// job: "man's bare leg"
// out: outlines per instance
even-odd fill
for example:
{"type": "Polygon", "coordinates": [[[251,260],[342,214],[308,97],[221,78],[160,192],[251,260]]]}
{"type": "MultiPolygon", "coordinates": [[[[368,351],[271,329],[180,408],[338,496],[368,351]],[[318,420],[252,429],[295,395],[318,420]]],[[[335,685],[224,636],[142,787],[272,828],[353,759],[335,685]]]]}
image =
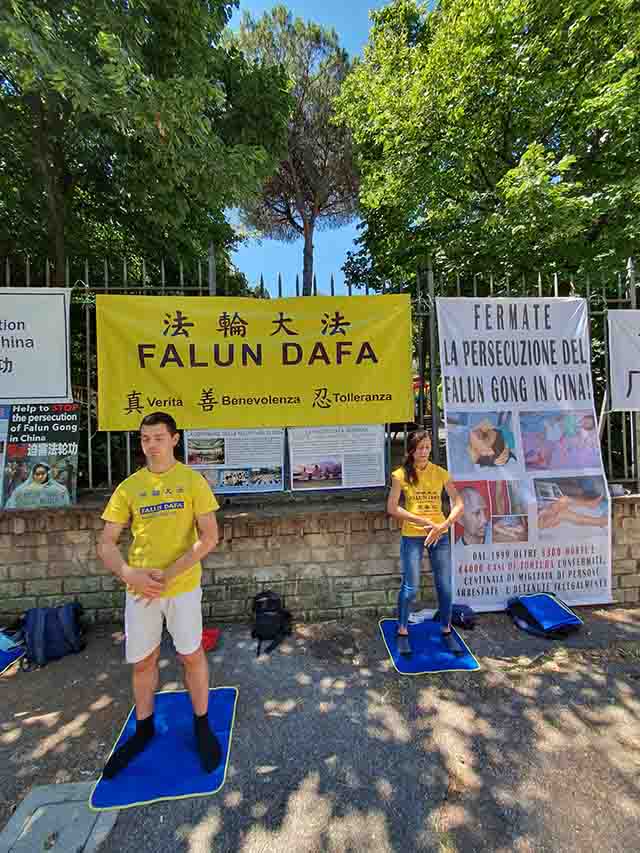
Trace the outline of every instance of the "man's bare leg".
{"type": "Polygon", "coordinates": [[[190,694],[195,716],[201,716],[207,713],[209,693],[209,672],[207,659],[201,646],[191,655],[179,655],[185,669],[185,682],[190,694]]]}
{"type": "Polygon", "coordinates": [[[222,751],[219,743],[215,735],[210,728],[208,718],[209,674],[207,659],[201,646],[191,655],[180,655],[185,669],[185,682],[190,694],[194,712],[194,729],[199,755],[203,769],[208,773],[212,772],[219,764],[222,758],[222,751]]]}
{"type": "Polygon", "coordinates": [[[159,683],[159,676],[158,663],[160,651],[158,646],[151,654],[138,663],[133,664],[132,680],[137,720],[143,720],[152,715],[154,711],[155,694],[159,683]]]}

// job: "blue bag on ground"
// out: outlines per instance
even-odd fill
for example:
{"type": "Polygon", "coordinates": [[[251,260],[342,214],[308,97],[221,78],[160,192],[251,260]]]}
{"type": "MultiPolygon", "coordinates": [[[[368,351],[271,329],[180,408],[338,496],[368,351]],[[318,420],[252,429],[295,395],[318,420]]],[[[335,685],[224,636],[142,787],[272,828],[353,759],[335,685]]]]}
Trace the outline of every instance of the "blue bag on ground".
{"type": "Polygon", "coordinates": [[[507,610],[515,625],[521,629],[533,635],[550,639],[561,639],[578,630],[583,625],[583,621],[563,602],[554,595],[547,593],[537,593],[510,598],[507,604],[507,610]]]}
{"type": "Polygon", "coordinates": [[[80,603],[74,602],[57,607],[32,608],[26,611],[23,622],[23,629],[26,645],[26,658],[29,665],[43,666],[49,661],[61,658],[68,654],[80,652],[86,645],[80,619],[81,615],[80,603]]]}

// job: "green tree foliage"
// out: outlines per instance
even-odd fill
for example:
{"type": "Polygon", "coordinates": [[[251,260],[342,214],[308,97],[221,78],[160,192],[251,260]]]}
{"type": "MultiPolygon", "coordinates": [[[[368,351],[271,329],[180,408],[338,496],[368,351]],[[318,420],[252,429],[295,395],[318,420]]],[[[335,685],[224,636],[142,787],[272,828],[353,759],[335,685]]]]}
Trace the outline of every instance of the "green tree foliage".
{"type": "Polygon", "coordinates": [[[222,44],[222,34],[236,2],[185,0],[171,3],[152,0],[6,0],[0,7],[0,248],[5,255],[19,250],[48,256],[55,261],[56,281],[62,281],[65,257],[73,254],[158,253],[168,248],[182,257],[194,257],[213,239],[223,256],[234,237],[222,211],[251,197],[273,171],[286,140],[286,124],[291,105],[284,76],[275,69],[260,68],[222,44]]]}
{"type": "Polygon", "coordinates": [[[335,125],[333,102],[349,69],[347,53],[341,49],[336,32],[293,17],[284,6],[277,6],[257,21],[246,12],[235,40],[245,56],[270,68],[282,67],[287,75],[294,103],[288,130],[288,150],[275,175],[266,180],[261,197],[243,208],[245,222],[266,236],[285,241],[303,238],[303,295],[311,295],[313,278],[313,239],[315,229],[336,227],[350,221],[354,216],[357,197],[357,181],[353,162],[351,136],[347,129],[335,125]]]}
{"type": "Polygon", "coordinates": [[[338,109],[341,120],[351,129],[357,146],[361,179],[360,205],[364,222],[359,252],[351,256],[345,270],[354,284],[406,281],[425,252],[433,252],[443,269],[495,270],[514,275],[552,267],[574,271],[597,264],[601,268],[638,251],[640,233],[640,7],[632,0],[454,0],[444,0],[432,11],[412,0],[398,0],[373,16],[374,24],[363,61],[357,64],[343,86],[338,109]]]}

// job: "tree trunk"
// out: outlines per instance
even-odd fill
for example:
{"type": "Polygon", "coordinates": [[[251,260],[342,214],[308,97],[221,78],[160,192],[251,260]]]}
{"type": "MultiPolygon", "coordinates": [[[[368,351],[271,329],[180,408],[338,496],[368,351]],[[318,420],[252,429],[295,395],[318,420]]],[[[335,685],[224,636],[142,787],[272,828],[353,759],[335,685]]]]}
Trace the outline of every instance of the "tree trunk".
{"type": "Polygon", "coordinates": [[[304,243],[303,266],[303,283],[302,296],[308,296],[312,295],[313,283],[313,242],[314,224],[305,220],[304,225],[304,243]]]}
{"type": "Polygon", "coordinates": [[[54,264],[54,274],[51,280],[53,286],[61,287],[65,286],[65,201],[64,192],[55,173],[47,183],[48,227],[49,238],[48,242],[49,248],[49,258],[54,264]]]}
{"type": "Polygon", "coordinates": [[[38,94],[28,98],[34,119],[35,143],[34,147],[36,166],[41,175],[46,196],[47,204],[48,260],[54,264],[54,274],[50,282],[55,286],[65,286],[65,210],[66,202],[64,186],[64,154],[60,147],[60,139],[52,138],[49,105],[44,103],[38,94]],[[53,150],[57,145],[59,150],[53,150]]]}

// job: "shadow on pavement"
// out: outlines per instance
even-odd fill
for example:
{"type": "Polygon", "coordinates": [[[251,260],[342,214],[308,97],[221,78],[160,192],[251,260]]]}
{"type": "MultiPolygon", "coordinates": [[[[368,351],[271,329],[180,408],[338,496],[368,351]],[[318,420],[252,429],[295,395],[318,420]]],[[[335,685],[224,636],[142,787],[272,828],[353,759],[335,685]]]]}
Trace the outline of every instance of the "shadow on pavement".
{"type": "MultiPolygon", "coordinates": [[[[213,684],[239,686],[240,694],[228,776],[223,790],[213,798],[178,801],[122,812],[102,851],[197,853],[208,851],[437,851],[441,853],[488,851],[636,851],[640,828],[640,609],[581,609],[586,624],[581,634],[560,645],[518,633],[505,615],[482,615],[476,630],[464,635],[484,667],[479,674],[456,673],[412,678],[399,676],[389,663],[375,624],[334,623],[303,625],[270,657],[257,658],[246,627],[225,626],[221,647],[209,655],[213,684]]],[[[93,633],[87,651],[35,672],[0,678],[0,823],[5,823],[13,806],[31,785],[96,778],[131,704],[127,667],[123,664],[119,632],[93,633]]],[[[180,670],[168,646],[162,648],[162,688],[181,687],[180,670]]]]}

